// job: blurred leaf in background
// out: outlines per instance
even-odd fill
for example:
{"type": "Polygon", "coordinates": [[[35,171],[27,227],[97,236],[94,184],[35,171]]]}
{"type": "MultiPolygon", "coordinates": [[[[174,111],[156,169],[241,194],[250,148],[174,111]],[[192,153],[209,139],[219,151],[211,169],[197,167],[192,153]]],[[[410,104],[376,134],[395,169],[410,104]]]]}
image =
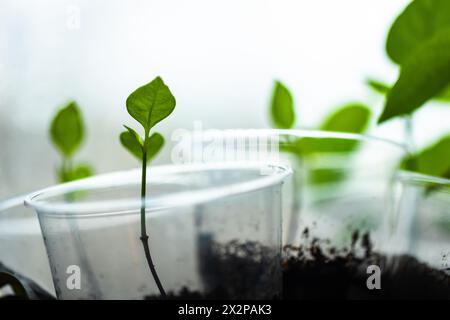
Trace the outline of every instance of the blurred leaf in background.
{"type": "Polygon", "coordinates": [[[447,135],[432,145],[419,152],[404,159],[402,166],[404,169],[413,171],[428,175],[442,177],[450,178],[450,135],[447,135]]]}
{"type": "MultiPolygon", "coordinates": [[[[400,65],[400,74],[398,80],[390,90],[386,91],[387,97],[383,113],[379,119],[379,123],[383,122],[398,116],[410,114],[420,107],[430,99],[437,97],[441,100],[447,101],[450,97],[450,0],[415,0],[409,4],[392,25],[388,34],[386,45],[386,51],[391,60],[400,65]]],[[[387,87],[383,88],[380,83],[371,81],[369,85],[378,91],[384,91],[387,87]]]]}
{"type": "MultiPolygon", "coordinates": [[[[387,95],[391,89],[391,86],[384,82],[375,79],[369,78],[366,82],[369,87],[380,94],[385,95],[387,95]]],[[[441,92],[432,98],[434,100],[438,102],[450,102],[450,87],[447,87],[441,92]]]]}
{"type": "Polygon", "coordinates": [[[295,116],[294,104],[293,100],[292,95],[286,86],[279,81],[275,81],[275,85],[273,91],[270,109],[272,121],[275,127],[283,129],[288,129],[293,127],[295,122],[296,114],[295,116]]]}
{"type": "Polygon", "coordinates": [[[74,154],[78,151],[84,140],[85,133],[85,129],[80,109],[75,101],[71,101],[58,111],[51,122],[50,129],[50,138],[56,148],[60,153],[62,157],[62,163],[57,171],[57,175],[59,182],[66,182],[88,177],[92,175],[94,171],[92,167],[87,163],[79,164],[74,164],[73,161],[74,154]]]}
{"type": "MultiPolygon", "coordinates": [[[[347,176],[345,168],[339,167],[328,168],[324,167],[314,169],[313,163],[315,162],[314,157],[320,157],[320,154],[326,153],[330,154],[324,158],[329,158],[333,153],[337,156],[348,156],[356,149],[358,144],[357,140],[352,139],[334,138],[320,138],[306,137],[282,142],[280,146],[281,150],[295,155],[298,160],[305,159],[309,161],[311,169],[309,173],[308,182],[315,184],[337,183],[347,176]]],[[[350,133],[356,133],[360,134],[366,131],[370,122],[371,116],[371,112],[369,108],[363,104],[359,103],[349,103],[337,109],[326,117],[319,129],[323,131],[350,133]]],[[[273,123],[282,128],[292,128],[296,121],[292,96],[288,89],[277,80],[274,85],[270,114],[272,118],[273,123]]]]}
{"type": "Polygon", "coordinates": [[[63,157],[68,158],[72,157],[83,141],[84,137],[84,127],[80,110],[76,102],[72,101],[59,110],[52,121],[50,129],[50,133],[51,139],[56,148],[58,149],[63,157]]]}
{"type": "Polygon", "coordinates": [[[389,57],[396,63],[400,65],[404,64],[410,55],[414,53],[419,47],[432,38],[437,35],[443,30],[450,28],[450,1],[446,0],[416,0],[411,2],[397,18],[392,25],[388,34],[386,45],[386,51],[389,57]]]}
{"type": "MultiPolygon", "coordinates": [[[[328,116],[318,129],[325,131],[348,133],[355,133],[359,134],[365,132],[368,127],[371,117],[371,113],[368,107],[359,103],[352,103],[339,108],[328,116]]],[[[306,156],[315,153],[326,153],[339,152],[344,153],[353,151],[356,147],[358,142],[353,139],[331,138],[301,138],[292,143],[291,149],[288,151],[296,153],[300,156],[306,156]]]]}
{"type": "Polygon", "coordinates": [[[379,119],[380,123],[395,117],[402,115],[407,115],[412,113],[430,99],[444,91],[450,82],[450,29],[440,33],[415,50],[401,67],[400,75],[397,81],[388,94],[384,110],[379,119]]]}

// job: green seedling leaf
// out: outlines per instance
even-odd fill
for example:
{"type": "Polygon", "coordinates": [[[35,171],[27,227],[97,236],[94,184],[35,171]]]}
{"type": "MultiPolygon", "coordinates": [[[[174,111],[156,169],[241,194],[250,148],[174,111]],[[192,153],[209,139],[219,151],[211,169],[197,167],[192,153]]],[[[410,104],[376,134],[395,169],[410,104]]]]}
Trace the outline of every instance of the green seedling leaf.
{"type": "Polygon", "coordinates": [[[447,135],[434,144],[415,154],[403,160],[402,167],[405,169],[417,172],[427,175],[448,178],[447,176],[450,172],[450,135],[447,135]]]}
{"type": "Polygon", "coordinates": [[[150,137],[148,141],[149,141],[147,151],[147,161],[151,161],[159,152],[162,148],[164,144],[164,139],[162,135],[158,133],[153,133],[150,137]]]}
{"type": "Polygon", "coordinates": [[[51,140],[56,147],[65,158],[70,158],[77,150],[83,141],[84,133],[84,127],[79,108],[77,104],[73,101],[58,111],[51,123],[50,132],[51,140]]]}
{"type": "MultiPolygon", "coordinates": [[[[138,134],[132,129],[127,127],[128,131],[122,132],[120,136],[120,140],[122,144],[130,153],[134,155],[137,159],[142,160],[143,156],[143,148],[144,148],[142,140],[138,134]]],[[[154,133],[149,137],[147,145],[147,162],[151,161],[156,155],[160,151],[164,144],[164,139],[162,135],[158,133],[154,133]]]]}
{"type": "Polygon", "coordinates": [[[175,107],[176,103],[175,99],[171,92],[160,77],[156,77],[153,81],[139,88],[129,95],[126,101],[126,106],[129,114],[143,126],[147,134],[153,126],[171,114],[175,107]]]}
{"type": "Polygon", "coordinates": [[[72,169],[71,176],[71,180],[75,180],[82,179],[92,176],[94,173],[94,171],[92,167],[88,164],[79,164],[72,169]]]}
{"type": "Polygon", "coordinates": [[[341,182],[346,176],[347,172],[344,170],[336,170],[325,168],[321,169],[311,170],[309,178],[309,182],[312,184],[317,185],[335,184],[341,182]]]}
{"type": "MultiPolygon", "coordinates": [[[[308,137],[299,139],[293,142],[286,141],[281,144],[280,149],[286,152],[290,152],[301,158],[303,157],[307,158],[312,157],[310,161],[314,161],[314,155],[322,153],[342,153],[346,155],[352,151],[357,147],[358,143],[355,139],[329,138],[318,138],[308,137]]],[[[367,128],[370,120],[371,114],[370,110],[364,105],[357,103],[353,103],[340,108],[325,119],[320,129],[326,131],[344,132],[353,133],[363,133],[367,128]]],[[[345,179],[347,173],[344,168],[320,168],[320,169],[310,169],[308,179],[309,183],[316,185],[336,184],[345,179]]]]}
{"type": "Polygon", "coordinates": [[[360,133],[364,132],[367,128],[370,120],[371,114],[370,110],[365,105],[357,103],[353,103],[345,106],[339,109],[326,118],[320,129],[326,131],[344,132],[353,133],[360,133]]]}
{"type": "MultiPolygon", "coordinates": [[[[371,115],[369,108],[362,104],[354,103],[345,106],[339,109],[326,118],[320,128],[321,130],[328,131],[355,133],[363,133],[367,128],[370,121],[371,115]]],[[[287,140],[280,145],[280,150],[296,154],[299,156],[306,156],[318,153],[343,153],[353,151],[357,146],[357,141],[353,139],[331,138],[319,138],[307,137],[288,142],[287,140]]]]}
{"type": "Polygon", "coordinates": [[[385,95],[390,91],[391,87],[391,86],[387,84],[377,80],[373,79],[368,79],[367,82],[366,82],[369,87],[375,91],[383,95],[385,95]]]}
{"type": "Polygon", "coordinates": [[[89,164],[83,163],[84,164],[79,164],[73,167],[74,168],[69,168],[62,166],[58,171],[58,180],[61,182],[68,182],[85,178],[92,176],[94,174],[94,170],[89,164]]]}
{"type": "Polygon", "coordinates": [[[410,3],[394,22],[389,31],[386,43],[386,50],[389,57],[398,64],[402,65],[408,60],[409,56],[415,52],[422,44],[428,41],[443,30],[450,28],[450,1],[446,0],[415,0],[410,3]]]}
{"type": "MultiPolygon", "coordinates": [[[[391,89],[391,86],[387,84],[377,80],[372,79],[368,79],[367,81],[367,85],[372,89],[380,94],[384,95],[388,94],[391,89]]],[[[449,102],[450,100],[450,87],[447,87],[440,93],[433,97],[433,100],[440,102],[449,102]]]]}
{"type": "Polygon", "coordinates": [[[270,110],[273,123],[276,127],[284,129],[288,129],[293,127],[295,120],[295,115],[293,99],[291,94],[287,88],[280,82],[276,80],[273,92],[270,110]]]}
{"type": "Polygon", "coordinates": [[[143,142],[140,136],[132,129],[126,126],[125,126],[128,131],[122,132],[120,135],[120,141],[123,146],[132,154],[139,160],[142,160],[143,152],[143,142]]]}
{"type": "Polygon", "coordinates": [[[427,101],[441,92],[450,84],[450,29],[440,33],[416,50],[402,66],[399,78],[387,96],[387,100],[385,104],[384,110],[378,121],[380,123],[398,116],[410,114],[423,105],[427,101]]]}

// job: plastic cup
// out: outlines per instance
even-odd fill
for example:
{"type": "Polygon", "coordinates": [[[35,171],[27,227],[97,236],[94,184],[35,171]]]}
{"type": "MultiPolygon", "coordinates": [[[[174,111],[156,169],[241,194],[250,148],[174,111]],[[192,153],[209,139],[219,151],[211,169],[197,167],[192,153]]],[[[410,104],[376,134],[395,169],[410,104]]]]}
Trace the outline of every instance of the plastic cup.
{"type": "MultiPolygon", "coordinates": [[[[242,299],[271,298],[280,294],[281,286],[280,254],[281,250],[281,193],[283,181],[291,174],[288,166],[266,165],[265,175],[261,175],[259,164],[228,164],[190,165],[151,167],[147,173],[146,223],[150,250],[157,274],[169,298],[207,298],[242,299]]],[[[160,298],[160,294],[146,260],[140,236],[140,188],[141,170],[134,170],[103,175],[53,187],[34,193],[27,198],[26,203],[37,211],[52,271],[54,285],[59,299],[147,299],[160,298]]]]}
{"type": "Polygon", "coordinates": [[[403,171],[397,176],[397,185],[399,196],[394,216],[393,216],[389,226],[391,236],[389,240],[392,243],[391,250],[392,255],[407,255],[437,270],[440,270],[450,275],[450,180],[403,171]]]}
{"type": "Polygon", "coordinates": [[[369,289],[368,278],[374,270],[380,273],[384,272],[386,254],[395,245],[390,240],[390,231],[389,227],[399,195],[396,191],[394,180],[401,160],[406,153],[404,146],[386,140],[356,134],[302,130],[218,130],[213,131],[194,132],[183,139],[183,154],[194,155],[190,160],[210,163],[215,161],[256,160],[262,163],[275,159],[293,168],[293,173],[288,180],[283,195],[283,298],[288,299],[365,299],[375,297],[395,297],[397,281],[387,281],[392,274],[396,278],[397,273],[383,274],[383,286],[394,288],[390,291],[369,289]]]}
{"type": "Polygon", "coordinates": [[[189,155],[187,161],[213,163],[217,161],[258,161],[262,163],[276,160],[292,167],[293,174],[288,181],[286,190],[283,194],[284,215],[283,224],[283,244],[297,247],[315,239],[324,246],[337,250],[351,247],[357,231],[359,235],[370,233],[371,245],[379,248],[390,243],[386,242],[386,227],[391,216],[395,199],[393,180],[401,160],[406,152],[404,146],[384,139],[356,134],[307,130],[209,130],[189,133],[179,140],[182,146],[177,154],[189,155]]]}

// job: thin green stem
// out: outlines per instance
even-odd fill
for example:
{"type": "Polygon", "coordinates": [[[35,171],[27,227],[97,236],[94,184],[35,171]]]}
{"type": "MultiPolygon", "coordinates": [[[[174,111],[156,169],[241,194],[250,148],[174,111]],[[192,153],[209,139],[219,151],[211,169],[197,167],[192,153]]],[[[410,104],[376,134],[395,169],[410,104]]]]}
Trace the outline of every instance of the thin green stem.
{"type": "Polygon", "coordinates": [[[141,193],[141,236],[140,238],[142,242],[144,248],[144,252],[151,272],[155,282],[159,290],[162,297],[165,298],[166,294],[164,289],[158,276],[154,265],[152,259],[151,255],[148,241],[149,237],[146,230],[146,200],[145,202],[146,194],[146,180],[147,158],[147,153],[143,151],[142,166],[141,193]]]}

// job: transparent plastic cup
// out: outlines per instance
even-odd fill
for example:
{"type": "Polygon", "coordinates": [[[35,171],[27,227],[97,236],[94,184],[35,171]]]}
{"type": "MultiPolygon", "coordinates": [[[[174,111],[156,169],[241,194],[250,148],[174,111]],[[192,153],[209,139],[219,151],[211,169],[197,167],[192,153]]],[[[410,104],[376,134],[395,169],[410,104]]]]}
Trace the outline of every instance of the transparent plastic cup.
{"type": "MultiPolygon", "coordinates": [[[[281,248],[281,195],[283,181],[291,174],[288,166],[266,165],[262,176],[259,165],[233,163],[235,164],[210,164],[150,167],[148,171],[146,207],[146,221],[150,250],[158,276],[169,297],[178,298],[202,298],[247,299],[271,298],[280,294],[281,282],[280,254],[281,248]]],[[[37,192],[27,198],[26,203],[37,211],[52,271],[53,280],[58,298],[63,299],[152,299],[161,297],[148,267],[140,237],[140,169],[99,176],[57,186],[37,192]]]]}
{"type": "Polygon", "coordinates": [[[49,293],[54,293],[52,279],[39,222],[34,210],[24,207],[23,203],[25,195],[6,200],[0,202],[0,272],[13,273],[25,288],[27,292],[28,298],[40,298],[41,288],[49,293]]]}
{"type": "Polygon", "coordinates": [[[391,242],[389,225],[395,210],[395,204],[399,197],[394,181],[402,159],[407,153],[403,145],[379,138],[356,134],[305,130],[238,130],[208,131],[194,132],[179,140],[184,143],[177,154],[195,155],[188,160],[201,162],[258,160],[262,163],[275,159],[291,167],[294,172],[287,181],[283,196],[283,297],[287,299],[357,299],[383,296],[384,292],[369,289],[366,282],[370,275],[367,271],[370,266],[384,267],[386,255],[396,245],[391,242]]]}
{"type": "Polygon", "coordinates": [[[391,141],[363,135],[346,133],[305,130],[271,130],[210,130],[190,133],[180,140],[182,146],[178,152],[192,156],[186,161],[209,163],[225,161],[258,161],[262,163],[269,161],[277,161],[292,167],[293,173],[288,182],[289,186],[284,194],[283,200],[284,204],[283,241],[285,245],[300,246],[304,241],[304,237],[307,233],[310,239],[320,239],[330,243],[335,248],[350,247],[356,230],[361,234],[369,232],[374,245],[381,245],[386,236],[386,228],[395,198],[393,180],[402,158],[406,153],[404,146],[391,141]]]}
{"type": "Polygon", "coordinates": [[[391,247],[392,251],[392,255],[407,255],[437,270],[440,270],[450,275],[450,180],[446,179],[428,176],[410,172],[402,171],[397,178],[397,185],[400,196],[396,208],[395,214],[392,218],[390,225],[391,235],[390,242],[396,244],[391,247]]]}

